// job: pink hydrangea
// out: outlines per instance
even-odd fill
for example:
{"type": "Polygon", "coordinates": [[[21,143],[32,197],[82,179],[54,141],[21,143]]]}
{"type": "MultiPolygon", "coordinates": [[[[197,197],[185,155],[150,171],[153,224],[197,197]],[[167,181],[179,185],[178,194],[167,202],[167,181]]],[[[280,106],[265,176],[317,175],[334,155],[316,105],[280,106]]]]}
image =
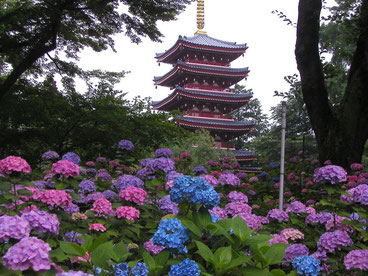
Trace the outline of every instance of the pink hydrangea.
{"type": "Polygon", "coordinates": [[[11,238],[16,239],[21,239],[29,236],[31,229],[30,225],[29,225],[28,221],[21,217],[17,216],[11,216],[5,215],[0,217],[0,241],[5,242],[3,241],[7,241],[11,238]]]}
{"type": "Polygon", "coordinates": [[[71,196],[66,192],[62,190],[46,190],[41,193],[42,194],[38,197],[37,201],[38,200],[49,205],[55,206],[53,205],[61,206],[65,206],[70,204],[72,199],[71,200],[71,196]]]}
{"type": "Polygon", "coordinates": [[[253,230],[259,230],[263,227],[262,226],[260,219],[256,215],[248,213],[240,213],[233,217],[234,219],[237,215],[238,216],[244,220],[249,228],[253,230]]]}
{"type": "Polygon", "coordinates": [[[80,169],[79,165],[76,164],[71,161],[67,160],[59,160],[59,161],[53,164],[51,170],[53,174],[60,174],[67,178],[70,177],[75,177],[79,176],[80,170],[80,169]]]}
{"type": "Polygon", "coordinates": [[[152,239],[150,239],[150,240],[144,243],[144,247],[146,251],[152,255],[156,255],[161,252],[161,251],[165,249],[165,247],[163,246],[154,245],[152,241],[152,239]]]}
{"type": "Polygon", "coordinates": [[[364,167],[364,165],[359,163],[353,163],[350,165],[350,169],[355,171],[362,170],[364,167]]]}
{"type": "Polygon", "coordinates": [[[11,270],[21,270],[23,271],[31,268],[35,271],[45,271],[50,270],[51,264],[49,258],[49,253],[48,253],[51,249],[49,245],[43,241],[35,237],[26,237],[8,249],[6,253],[3,257],[3,262],[6,267],[11,270]]]}
{"type": "Polygon", "coordinates": [[[99,231],[104,232],[106,231],[106,228],[104,227],[105,226],[99,223],[94,223],[90,225],[89,230],[99,231]]]}
{"type": "Polygon", "coordinates": [[[297,239],[304,239],[304,234],[300,231],[298,229],[288,228],[281,231],[280,235],[287,240],[290,239],[294,241],[297,239]]]}
{"type": "Polygon", "coordinates": [[[273,236],[273,238],[268,241],[270,245],[277,243],[281,243],[288,244],[287,238],[286,240],[283,236],[275,234],[274,234],[270,236],[273,236]]]}
{"type": "Polygon", "coordinates": [[[234,216],[241,213],[251,213],[252,209],[249,205],[245,203],[231,202],[232,203],[228,203],[225,207],[225,210],[229,215],[234,216]]]}
{"type": "Polygon", "coordinates": [[[220,207],[216,206],[218,207],[214,207],[213,209],[209,210],[209,214],[210,213],[217,216],[219,220],[224,219],[228,218],[227,217],[227,214],[225,210],[220,207]]]}
{"type": "Polygon", "coordinates": [[[211,186],[216,187],[218,186],[218,180],[216,179],[217,178],[211,175],[201,175],[200,177],[204,178],[211,186]]]}
{"type": "Polygon", "coordinates": [[[184,152],[180,154],[180,158],[186,159],[190,159],[191,158],[191,154],[187,152],[184,152]]]}
{"type": "Polygon", "coordinates": [[[252,183],[253,182],[257,182],[260,180],[258,178],[254,176],[255,177],[251,177],[248,181],[252,183]]]}
{"type": "Polygon", "coordinates": [[[133,207],[127,206],[121,206],[116,209],[116,213],[118,218],[122,218],[122,217],[126,219],[134,222],[135,219],[139,218],[140,212],[140,211],[133,207]]]}
{"type": "Polygon", "coordinates": [[[134,186],[129,186],[120,192],[119,196],[119,200],[125,199],[124,200],[133,202],[139,205],[143,205],[144,202],[147,196],[147,192],[142,189],[134,186]]]}
{"type": "Polygon", "coordinates": [[[89,167],[95,167],[96,166],[94,162],[92,161],[88,161],[84,164],[89,167]]]}
{"type": "Polygon", "coordinates": [[[93,208],[90,210],[96,212],[98,216],[103,216],[110,215],[113,213],[112,206],[111,202],[104,198],[100,198],[102,199],[97,199],[93,204],[93,208]]]}
{"type": "Polygon", "coordinates": [[[21,172],[29,174],[31,173],[31,168],[29,164],[23,159],[21,157],[13,156],[9,156],[4,159],[0,160],[0,173],[3,173],[10,174],[13,172],[21,172]]]}

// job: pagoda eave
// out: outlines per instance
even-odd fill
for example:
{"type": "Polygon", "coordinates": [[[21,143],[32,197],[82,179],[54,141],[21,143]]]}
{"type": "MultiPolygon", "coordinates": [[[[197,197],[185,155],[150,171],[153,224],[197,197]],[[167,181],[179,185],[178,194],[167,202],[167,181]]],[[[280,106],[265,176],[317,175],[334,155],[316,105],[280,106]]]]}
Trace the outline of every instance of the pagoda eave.
{"type": "Polygon", "coordinates": [[[203,124],[197,123],[193,123],[180,120],[176,120],[176,124],[177,123],[182,126],[185,127],[193,129],[199,129],[216,130],[226,132],[230,132],[237,133],[240,135],[244,134],[253,129],[253,126],[240,126],[236,127],[232,126],[221,126],[208,124],[202,123],[203,124]]]}

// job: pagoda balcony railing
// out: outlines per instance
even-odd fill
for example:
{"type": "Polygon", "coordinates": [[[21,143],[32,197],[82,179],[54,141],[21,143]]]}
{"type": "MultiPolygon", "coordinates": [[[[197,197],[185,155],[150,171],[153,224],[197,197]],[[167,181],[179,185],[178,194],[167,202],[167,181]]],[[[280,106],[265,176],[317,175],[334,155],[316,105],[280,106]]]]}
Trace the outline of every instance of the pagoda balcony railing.
{"type": "Polygon", "coordinates": [[[185,84],[183,88],[197,91],[208,92],[228,93],[231,93],[231,89],[225,88],[225,89],[221,87],[217,87],[208,85],[192,84],[185,84]]]}
{"type": "Polygon", "coordinates": [[[201,119],[205,119],[221,121],[234,121],[234,120],[231,116],[214,114],[213,113],[205,112],[191,111],[193,112],[188,112],[188,114],[183,116],[186,117],[201,119]],[[218,115],[217,117],[215,116],[218,115]]]}
{"type": "Polygon", "coordinates": [[[183,61],[189,64],[198,65],[203,65],[217,67],[222,67],[229,68],[230,66],[230,64],[228,63],[212,61],[203,60],[193,59],[186,59],[183,61]]]}

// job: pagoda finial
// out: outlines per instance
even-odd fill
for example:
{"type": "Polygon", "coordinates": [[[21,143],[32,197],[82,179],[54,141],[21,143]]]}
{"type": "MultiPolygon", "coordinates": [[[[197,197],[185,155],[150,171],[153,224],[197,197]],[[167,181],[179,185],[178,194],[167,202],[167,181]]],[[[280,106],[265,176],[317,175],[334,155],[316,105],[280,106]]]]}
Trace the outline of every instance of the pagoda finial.
{"type": "Polygon", "coordinates": [[[198,29],[195,35],[198,34],[208,34],[202,29],[204,29],[205,21],[204,4],[204,0],[197,0],[197,27],[198,29]]]}

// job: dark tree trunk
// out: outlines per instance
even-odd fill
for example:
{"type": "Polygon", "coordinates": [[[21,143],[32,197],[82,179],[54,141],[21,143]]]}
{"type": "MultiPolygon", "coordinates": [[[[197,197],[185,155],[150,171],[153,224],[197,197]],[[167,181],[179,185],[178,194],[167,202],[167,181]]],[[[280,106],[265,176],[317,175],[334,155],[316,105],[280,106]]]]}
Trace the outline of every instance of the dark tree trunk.
{"type": "Polygon", "coordinates": [[[329,103],[327,90],[324,81],[324,76],[318,48],[319,36],[320,13],[322,6],[322,0],[299,0],[299,14],[297,28],[297,40],[295,53],[299,71],[301,76],[303,96],[311,122],[314,131],[316,136],[320,162],[330,159],[333,163],[347,167],[352,163],[361,161],[365,143],[368,137],[368,0],[363,0],[360,17],[360,33],[355,54],[350,68],[348,82],[344,97],[341,100],[341,109],[337,112],[333,113],[329,103]]]}

